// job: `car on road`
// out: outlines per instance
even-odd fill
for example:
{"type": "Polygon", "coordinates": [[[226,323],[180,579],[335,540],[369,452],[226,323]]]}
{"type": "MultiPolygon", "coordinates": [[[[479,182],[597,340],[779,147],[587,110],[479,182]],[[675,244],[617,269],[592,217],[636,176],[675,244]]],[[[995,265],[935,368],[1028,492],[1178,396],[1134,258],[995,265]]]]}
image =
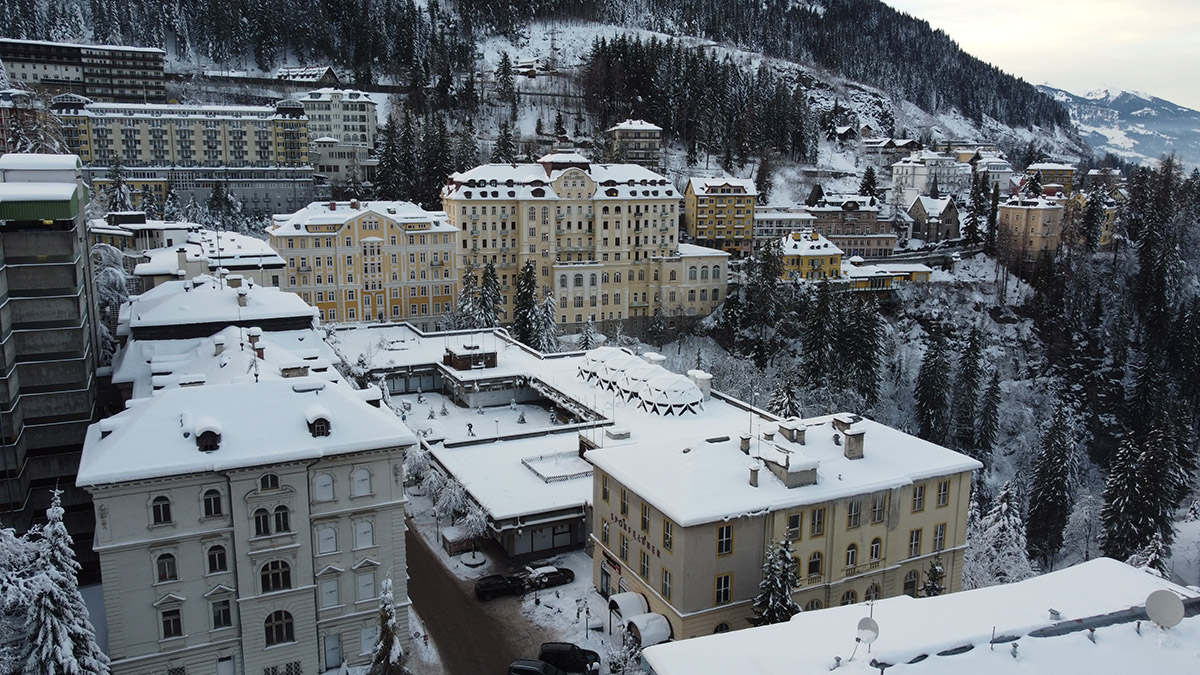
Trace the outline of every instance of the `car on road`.
{"type": "Polygon", "coordinates": [[[584,649],[572,643],[560,642],[549,642],[541,644],[538,659],[551,664],[563,671],[569,673],[594,673],[600,670],[600,658],[597,652],[590,650],[584,649]]]}
{"type": "Polygon", "coordinates": [[[528,568],[528,578],[529,586],[535,588],[545,588],[567,584],[574,581],[575,575],[572,569],[560,567],[546,566],[535,568],[528,568]]]}
{"type": "Polygon", "coordinates": [[[516,576],[490,575],[476,580],[475,585],[475,594],[478,599],[486,601],[501,595],[519,595],[525,591],[525,579],[516,576]]]}
{"type": "Polygon", "coordinates": [[[507,671],[508,675],[559,675],[563,672],[554,666],[544,661],[531,659],[519,659],[511,663],[507,671]]]}

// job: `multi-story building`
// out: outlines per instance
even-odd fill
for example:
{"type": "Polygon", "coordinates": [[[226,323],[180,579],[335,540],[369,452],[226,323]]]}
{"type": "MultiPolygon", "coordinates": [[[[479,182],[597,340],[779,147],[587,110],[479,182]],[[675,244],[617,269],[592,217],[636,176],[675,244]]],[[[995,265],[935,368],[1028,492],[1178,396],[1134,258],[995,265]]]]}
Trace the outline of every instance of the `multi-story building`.
{"type": "Polygon", "coordinates": [[[295,213],[275,216],[273,225],[267,230],[272,248],[288,262],[282,288],[296,293],[318,310],[322,321],[363,320],[409,320],[424,330],[435,329],[454,308],[459,286],[459,244],[464,234],[450,224],[444,212],[429,212],[409,202],[356,201],[313,203],[295,213]]]}
{"type": "Polygon", "coordinates": [[[732,178],[691,178],[685,188],[684,203],[684,226],[694,243],[720,249],[738,256],[750,255],[753,251],[755,204],[757,196],[757,190],[752,180],[732,178]]]}
{"type": "Polygon", "coordinates": [[[1040,182],[1044,190],[1049,186],[1058,185],[1065,196],[1073,193],[1076,170],[1074,166],[1059,163],[1047,162],[1033,163],[1026,167],[1026,173],[1031,176],[1040,174],[1040,182]]]}
{"type": "MultiPolygon", "coordinates": [[[[102,567],[111,669],[115,675],[184,672],[194,675],[223,675],[239,673],[321,673],[343,665],[368,665],[377,634],[381,582],[391,578],[402,643],[408,644],[403,471],[403,451],[417,442],[410,431],[381,403],[378,388],[358,392],[345,383],[309,376],[307,362],[274,373],[264,365],[254,367],[255,379],[226,384],[205,384],[202,376],[189,376],[88,429],[77,483],[93,495],[98,528],[95,546],[102,567]]],[[[210,338],[206,353],[220,355],[225,343],[210,338]]]]}
{"type": "Polygon", "coordinates": [[[164,65],[165,52],[161,49],[120,46],[74,44],[27,40],[0,39],[0,58],[5,64],[11,78],[41,89],[51,94],[73,93],[101,101],[166,103],[164,65]]]}
{"type": "Polygon", "coordinates": [[[315,179],[326,182],[335,187],[348,186],[356,181],[361,185],[370,182],[374,182],[379,159],[370,156],[370,149],[366,144],[341,142],[331,137],[320,137],[312,139],[310,152],[313,166],[316,172],[315,179]]]}
{"type": "Polygon", "coordinates": [[[1031,263],[1039,255],[1052,255],[1057,252],[1062,238],[1064,206],[1039,196],[1014,196],[998,206],[998,244],[1004,255],[1011,260],[1031,263]]]}
{"type": "Polygon", "coordinates": [[[29,118],[43,113],[41,101],[31,91],[18,89],[0,89],[0,154],[17,151],[18,137],[19,131],[29,118]]]}
{"type": "Polygon", "coordinates": [[[1064,205],[1064,221],[1067,217],[1066,208],[1071,208],[1073,212],[1072,216],[1077,222],[1081,223],[1089,203],[1089,195],[1101,200],[1099,250],[1108,251],[1113,248],[1113,240],[1119,208],[1117,201],[1111,196],[1103,179],[1096,183],[1090,183],[1095,179],[1089,175],[1089,183],[1098,188],[1094,191],[1088,190],[1081,190],[1074,193],[1064,205]]]}
{"type": "Polygon", "coordinates": [[[971,165],[957,161],[954,157],[933,151],[925,150],[910,155],[891,165],[892,173],[893,189],[903,190],[903,203],[910,203],[918,196],[931,194],[936,184],[939,195],[952,195],[961,193],[970,187],[971,165]]]}
{"type": "Polygon", "coordinates": [[[611,149],[615,156],[622,156],[625,161],[656,170],[661,161],[661,143],[662,127],[640,120],[627,119],[606,131],[611,139],[611,149]]]}
{"type": "Polygon", "coordinates": [[[88,193],[82,183],[80,158],[67,155],[7,154],[0,157],[0,282],[6,300],[0,308],[0,326],[5,337],[0,354],[0,442],[0,520],[24,532],[48,506],[52,488],[64,489],[65,522],[75,541],[85,580],[94,580],[97,570],[92,545],[94,523],[89,495],[72,487],[85,432],[96,413],[96,329],[92,309],[92,283],[84,216],[88,193]]]}
{"type": "Polygon", "coordinates": [[[918,196],[909,207],[907,213],[911,220],[911,231],[907,236],[929,242],[938,242],[948,239],[957,239],[960,235],[960,221],[959,212],[954,199],[948,197],[938,198],[918,196]]]}
{"type": "Polygon", "coordinates": [[[784,274],[782,278],[786,280],[810,280],[835,279],[841,276],[842,257],[843,252],[818,233],[811,230],[792,232],[781,240],[781,249],[784,266],[784,274]]]}
{"type": "Polygon", "coordinates": [[[778,207],[756,206],[754,215],[753,236],[753,245],[756,250],[769,242],[776,241],[793,233],[813,229],[814,216],[802,207],[778,207]]]}
{"type": "Polygon", "coordinates": [[[1004,195],[1008,193],[1013,173],[1012,165],[1005,158],[992,154],[983,154],[973,162],[975,174],[985,180],[985,189],[989,196],[994,189],[998,190],[1000,195],[1004,195]]]}
{"type": "Polygon", "coordinates": [[[840,195],[830,194],[823,196],[806,209],[814,218],[811,225],[812,229],[825,237],[848,256],[875,257],[885,257],[891,255],[897,244],[897,236],[889,221],[879,220],[882,205],[877,198],[863,195],[840,195]]]}
{"type": "Polygon", "coordinates": [[[375,102],[365,92],[345,89],[324,88],[308,92],[299,99],[308,120],[308,133],[313,138],[332,138],[347,144],[355,143],[373,147],[378,127],[375,102]]]}
{"type": "MultiPolygon", "coordinates": [[[[658,313],[670,322],[708,315],[722,300],[727,286],[727,252],[678,243],[679,194],[666,178],[636,164],[595,164],[575,152],[547,154],[534,164],[488,164],[451,176],[441,195],[451,223],[460,233],[460,266],[478,268],[491,261],[496,267],[502,290],[501,321],[511,322],[516,281],[523,264],[533,261],[541,284],[554,289],[560,308],[560,324],[577,327],[589,319],[614,329],[619,323],[627,331],[645,331],[658,313]]],[[[752,215],[744,215],[747,231],[752,215]]]]}
{"type": "Polygon", "coordinates": [[[764,553],[782,539],[791,540],[801,582],[793,597],[806,610],[906,594],[915,597],[925,568],[940,558],[950,592],[959,590],[972,471],[982,466],[971,458],[863,418],[846,413],[809,419],[759,420],[755,431],[674,439],[685,450],[649,450],[639,445],[614,446],[588,452],[585,457],[595,465],[593,502],[594,582],[618,609],[622,623],[638,627],[664,623],[645,615],[660,615],[676,640],[747,627],[762,576],[764,553]]]}

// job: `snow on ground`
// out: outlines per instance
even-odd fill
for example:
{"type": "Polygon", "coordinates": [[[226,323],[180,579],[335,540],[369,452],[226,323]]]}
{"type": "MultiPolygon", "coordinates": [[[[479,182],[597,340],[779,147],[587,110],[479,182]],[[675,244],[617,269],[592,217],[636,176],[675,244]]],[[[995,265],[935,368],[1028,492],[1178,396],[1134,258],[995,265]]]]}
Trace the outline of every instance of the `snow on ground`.
{"type": "Polygon", "coordinates": [[[1172,580],[1179,584],[1200,587],[1200,520],[1176,523],[1176,538],[1172,546],[1172,555],[1169,561],[1172,580]]]}
{"type": "Polygon", "coordinates": [[[424,623],[420,618],[415,609],[410,605],[408,609],[409,627],[415,636],[418,632],[421,637],[413,639],[408,661],[405,665],[416,675],[441,675],[445,672],[442,667],[440,656],[433,641],[429,640],[424,623]]]}

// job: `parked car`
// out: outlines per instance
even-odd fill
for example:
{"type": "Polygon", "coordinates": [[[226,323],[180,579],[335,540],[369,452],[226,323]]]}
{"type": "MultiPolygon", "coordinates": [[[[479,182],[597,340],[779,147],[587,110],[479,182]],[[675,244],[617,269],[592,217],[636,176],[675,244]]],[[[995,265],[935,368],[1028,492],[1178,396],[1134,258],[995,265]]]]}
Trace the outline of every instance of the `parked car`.
{"type": "Polygon", "coordinates": [[[528,572],[529,586],[536,588],[544,588],[572,583],[575,577],[574,572],[568,568],[547,566],[536,568],[529,568],[528,572]]]}
{"type": "Polygon", "coordinates": [[[492,575],[475,580],[475,593],[478,599],[486,601],[501,595],[520,595],[525,589],[525,580],[520,577],[514,576],[492,575]]]}
{"type": "Polygon", "coordinates": [[[598,672],[600,668],[600,658],[597,652],[585,649],[571,643],[561,642],[548,642],[541,645],[538,658],[543,661],[552,664],[564,672],[573,673],[591,673],[598,672]]]}
{"type": "Polygon", "coordinates": [[[519,659],[511,663],[507,671],[508,675],[559,675],[563,672],[554,666],[544,661],[531,659],[519,659]]]}

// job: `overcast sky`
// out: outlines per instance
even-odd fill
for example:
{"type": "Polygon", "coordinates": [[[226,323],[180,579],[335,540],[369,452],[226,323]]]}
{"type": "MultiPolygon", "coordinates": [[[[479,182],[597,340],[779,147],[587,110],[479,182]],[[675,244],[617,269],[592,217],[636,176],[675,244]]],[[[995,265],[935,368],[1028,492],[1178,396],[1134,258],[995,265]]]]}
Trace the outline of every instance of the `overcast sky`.
{"type": "Polygon", "coordinates": [[[943,30],[967,52],[1033,84],[1045,83],[1081,95],[1095,89],[1106,88],[1141,91],[1200,111],[1200,0],[1059,0],[1047,4],[1023,2],[980,2],[976,0],[884,0],[887,4],[929,22],[934,28],[943,30]]]}

